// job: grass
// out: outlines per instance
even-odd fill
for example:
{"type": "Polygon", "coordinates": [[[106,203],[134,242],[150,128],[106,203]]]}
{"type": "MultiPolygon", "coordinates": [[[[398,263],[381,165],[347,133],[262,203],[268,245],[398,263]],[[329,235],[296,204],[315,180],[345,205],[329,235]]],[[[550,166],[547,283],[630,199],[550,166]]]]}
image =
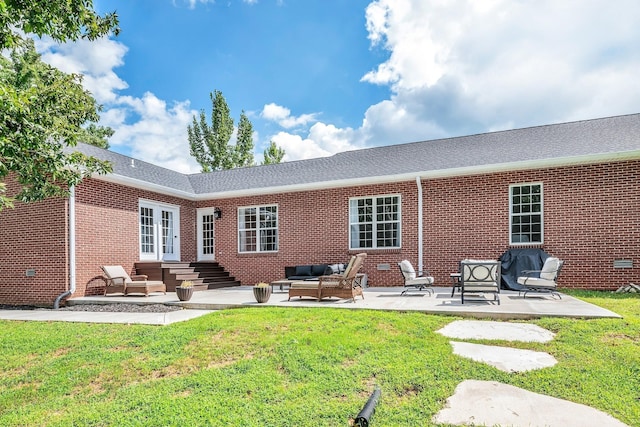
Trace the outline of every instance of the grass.
{"type": "Polygon", "coordinates": [[[549,352],[560,362],[554,367],[531,372],[511,374],[453,355],[447,338],[434,332],[456,318],[412,313],[318,309],[247,308],[222,311],[171,326],[115,325],[0,321],[0,426],[139,426],[209,425],[214,426],[345,426],[359,412],[376,385],[383,391],[372,422],[373,426],[432,425],[430,420],[463,379],[493,380],[595,407],[632,426],[640,426],[640,298],[636,295],[572,291],[575,296],[623,315],[624,319],[583,320],[550,318],[531,321],[558,334],[551,343],[509,343],[497,341],[477,341],[549,352]]]}

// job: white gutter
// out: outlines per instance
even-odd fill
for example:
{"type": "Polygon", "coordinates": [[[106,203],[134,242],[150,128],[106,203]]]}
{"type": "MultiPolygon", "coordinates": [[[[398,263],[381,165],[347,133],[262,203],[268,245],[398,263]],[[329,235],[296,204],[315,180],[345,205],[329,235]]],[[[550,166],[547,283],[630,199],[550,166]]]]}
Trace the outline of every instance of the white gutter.
{"type": "Polygon", "coordinates": [[[76,289],[76,230],[75,223],[76,225],[75,204],[75,186],[70,186],[69,205],[69,231],[68,229],[69,237],[69,290],[63,293],[57,297],[54,303],[54,309],[58,309],[61,300],[73,294],[76,289]]]}
{"type": "Polygon", "coordinates": [[[417,175],[424,179],[432,179],[476,175],[510,171],[537,169],[630,160],[640,159],[640,150],[626,152],[576,156],[516,162],[499,163],[484,165],[410,172],[390,175],[354,178],[310,183],[277,185],[268,187],[221,191],[197,194],[192,192],[179,190],[153,183],[116,174],[100,175],[94,174],[93,178],[104,181],[110,182],[194,201],[254,196],[294,192],[298,192],[367,185],[383,184],[413,180],[417,175]]]}
{"type": "Polygon", "coordinates": [[[416,178],[416,182],[418,190],[417,194],[418,196],[418,271],[420,272],[424,271],[423,266],[423,191],[420,178],[418,175],[416,178]]]}

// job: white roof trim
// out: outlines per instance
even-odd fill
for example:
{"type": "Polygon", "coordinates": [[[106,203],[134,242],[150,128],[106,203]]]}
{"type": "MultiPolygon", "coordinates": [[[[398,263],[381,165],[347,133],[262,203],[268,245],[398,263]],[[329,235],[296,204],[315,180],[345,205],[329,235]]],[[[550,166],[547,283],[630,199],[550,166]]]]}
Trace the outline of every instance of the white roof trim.
{"type": "Polygon", "coordinates": [[[164,195],[173,196],[189,200],[195,200],[195,193],[183,191],[160,185],[137,179],[111,173],[112,174],[102,175],[94,174],[92,178],[104,181],[123,185],[143,190],[146,190],[164,195]]]}
{"type": "Polygon", "coordinates": [[[178,190],[136,179],[114,174],[93,176],[97,179],[124,185],[193,201],[231,198],[328,189],[400,182],[414,180],[418,177],[422,179],[431,179],[485,174],[510,171],[547,168],[585,164],[604,163],[611,161],[620,161],[640,159],[640,150],[625,152],[578,156],[516,162],[501,163],[486,165],[413,172],[400,174],[315,182],[309,183],[225,191],[199,194],[178,190]]]}

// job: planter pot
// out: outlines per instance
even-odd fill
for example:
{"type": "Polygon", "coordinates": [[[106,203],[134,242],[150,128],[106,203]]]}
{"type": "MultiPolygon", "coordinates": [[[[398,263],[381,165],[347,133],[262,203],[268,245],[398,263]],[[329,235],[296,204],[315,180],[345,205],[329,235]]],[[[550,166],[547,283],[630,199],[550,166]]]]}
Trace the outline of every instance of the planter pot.
{"type": "Polygon", "coordinates": [[[189,301],[193,295],[194,289],[193,287],[187,288],[176,287],[176,293],[180,301],[189,301]]]}
{"type": "Polygon", "coordinates": [[[271,289],[270,285],[265,287],[253,287],[253,292],[257,302],[260,303],[264,303],[268,301],[270,297],[271,293],[271,289]]]}

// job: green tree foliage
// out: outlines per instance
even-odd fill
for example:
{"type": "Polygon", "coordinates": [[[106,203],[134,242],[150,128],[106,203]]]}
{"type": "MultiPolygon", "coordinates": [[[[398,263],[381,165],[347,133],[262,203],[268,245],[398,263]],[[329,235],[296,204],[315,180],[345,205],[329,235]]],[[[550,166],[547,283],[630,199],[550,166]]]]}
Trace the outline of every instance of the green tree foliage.
{"type": "Polygon", "coordinates": [[[240,118],[237,135],[237,141],[235,145],[229,144],[234,129],[234,125],[227,102],[220,91],[216,90],[210,96],[212,102],[211,125],[208,124],[204,110],[200,112],[199,117],[194,116],[192,122],[188,127],[188,138],[190,146],[190,153],[202,167],[202,172],[209,172],[246,166],[252,166],[254,162],[253,155],[253,126],[243,111],[240,118]]]}
{"type": "Polygon", "coordinates": [[[93,0],[53,0],[49,1],[35,0],[0,0],[0,48],[14,47],[24,39],[23,34],[34,34],[40,37],[47,35],[60,42],[85,38],[93,40],[111,32],[116,35],[119,33],[118,18],[115,12],[100,16],[93,11],[93,0]]]}
{"type": "Polygon", "coordinates": [[[263,165],[276,164],[281,162],[285,154],[285,150],[277,146],[274,141],[270,141],[270,145],[264,152],[264,158],[263,165]]]}
{"type": "MultiPolygon", "coordinates": [[[[66,74],[42,62],[32,40],[26,40],[11,48],[9,58],[0,55],[0,208],[11,206],[15,199],[25,202],[37,201],[49,197],[68,194],[68,188],[94,173],[107,173],[112,169],[108,163],[67,149],[76,145],[79,138],[100,128],[96,126],[83,128],[83,124],[96,122],[98,118],[98,108],[91,94],[83,89],[80,76],[66,74]],[[14,198],[5,196],[5,178],[12,172],[22,188],[14,198]]],[[[110,132],[102,130],[104,136],[110,132]]]]}
{"type": "Polygon", "coordinates": [[[109,127],[99,126],[94,123],[90,123],[80,131],[84,134],[78,139],[82,142],[102,148],[107,149],[111,147],[108,142],[108,138],[114,134],[114,130],[109,127]]]}
{"type": "MultiPolygon", "coordinates": [[[[228,105],[221,91],[215,90],[210,96],[212,103],[211,124],[208,123],[203,109],[198,116],[193,117],[192,124],[188,126],[188,138],[190,146],[190,153],[202,167],[202,172],[209,172],[240,167],[255,166],[255,161],[253,152],[255,147],[253,141],[253,126],[243,110],[238,123],[236,145],[230,144],[230,140],[233,132],[234,126],[228,105]]],[[[265,154],[265,164],[279,163],[285,154],[284,150],[277,147],[273,141],[265,154]]]]}
{"type": "Polygon", "coordinates": [[[202,172],[209,172],[217,170],[228,169],[232,168],[233,160],[229,154],[229,141],[233,132],[233,120],[230,115],[230,111],[225,99],[220,91],[215,90],[210,96],[212,102],[211,125],[208,124],[204,110],[201,111],[198,119],[194,115],[192,124],[188,126],[188,138],[190,146],[190,153],[198,162],[202,167],[202,172]]]}
{"type": "Polygon", "coordinates": [[[253,136],[253,125],[247,117],[244,111],[242,111],[238,125],[237,136],[237,141],[234,150],[234,159],[235,167],[239,167],[254,166],[254,157],[253,153],[254,149],[253,136]]]}

